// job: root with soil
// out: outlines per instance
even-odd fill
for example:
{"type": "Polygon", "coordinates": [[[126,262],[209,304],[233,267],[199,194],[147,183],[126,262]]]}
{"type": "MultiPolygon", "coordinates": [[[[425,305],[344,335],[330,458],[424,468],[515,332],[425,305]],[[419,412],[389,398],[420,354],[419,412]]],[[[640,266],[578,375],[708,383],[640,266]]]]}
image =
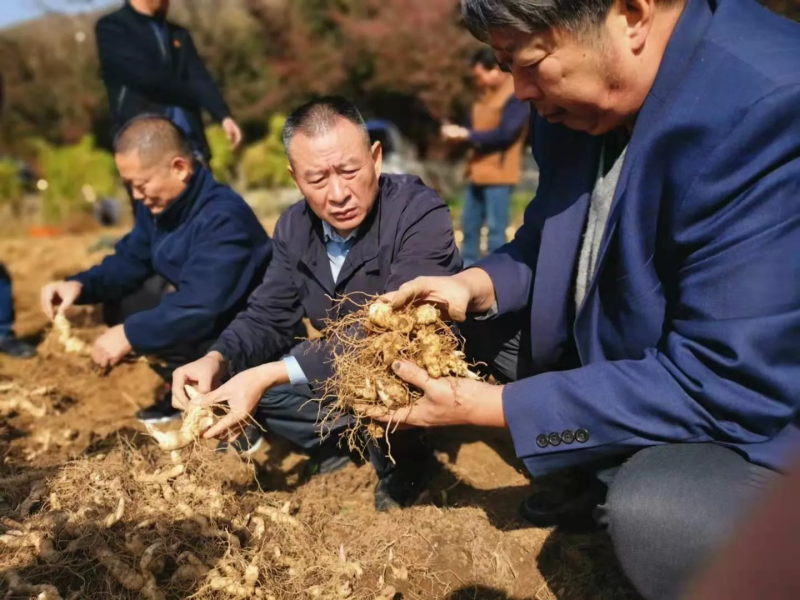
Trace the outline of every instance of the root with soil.
{"type": "MultiPolygon", "coordinates": [[[[390,367],[397,359],[409,361],[426,370],[430,377],[439,378],[452,376],[479,379],[471,370],[462,350],[463,344],[443,320],[439,310],[432,305],[408,306],[398,311],[375,297],[369,297],[360,308],[338,320],[329,320],[322,334],[334,349],[332,360],[334,374],[324,385],[323,398],[334,400],[323,417],[323,425],[342,413],[355,415],[356,424],[345,433],[350,450],[361,450],[359,430],[363,428],[367,435],[376,439],[388,434],[387,429],[370,421],[358,413],[357,406],[380,407],[388,411],[410,406],[421,396],[421,392],[396,376],[390,367]]],[[[351,298],[345,297],[339,303],[352,302],[351,298]]]]}
{"type": "MultiPolygon", "coordinates": [[[[155,439],[161,449],[165,451],[175,451],[186,447],[198,440],[201,434],[213,425],[215,419],[213,410],[208,407],[191,404],[186,410],[180,431],[162,432],[151,425],[147,424],[148,433],[155,439]]],[[[188,385],[184,388],[190,400],[194,400],[202,396],[193,387],[188,385]]]]}

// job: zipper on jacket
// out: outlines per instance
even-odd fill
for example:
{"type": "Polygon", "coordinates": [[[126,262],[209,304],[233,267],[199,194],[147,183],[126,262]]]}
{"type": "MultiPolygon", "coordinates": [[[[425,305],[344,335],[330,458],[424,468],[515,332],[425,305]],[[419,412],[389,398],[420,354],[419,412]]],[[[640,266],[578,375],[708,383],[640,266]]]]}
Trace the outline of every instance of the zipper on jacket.
{"type": "Polygon", "coordinates": [[[122,86],[118,96],[117,107],[117,113],[120,114],[127,92],[127,86],[122,86]]]}
{"type": "MultiPolygon", "coordinates": [[[[167,49],[165,44],[165,40],[161,37],[160,33],[154,28],[158,26],[154,26],[152,29],[153,33],[157,39],[160,51],[162,55],[162,59],[166,62],[168,59],[167,53],[167,49]]],[[[169,33],[165,25],[165,35],[169,38],[169,33]]]]}

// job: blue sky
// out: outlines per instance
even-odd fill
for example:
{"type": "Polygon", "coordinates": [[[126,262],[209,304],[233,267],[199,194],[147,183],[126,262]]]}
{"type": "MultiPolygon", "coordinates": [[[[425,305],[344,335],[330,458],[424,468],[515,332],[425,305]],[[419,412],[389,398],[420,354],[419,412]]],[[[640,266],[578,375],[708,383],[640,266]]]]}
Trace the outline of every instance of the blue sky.
{"type": "Polygon", "coordinates": [[[78,12],[122,2],[119,0],[0,0],[0,28],[40,16],[45,8],[52,10],[70,12],[78,12]]]}

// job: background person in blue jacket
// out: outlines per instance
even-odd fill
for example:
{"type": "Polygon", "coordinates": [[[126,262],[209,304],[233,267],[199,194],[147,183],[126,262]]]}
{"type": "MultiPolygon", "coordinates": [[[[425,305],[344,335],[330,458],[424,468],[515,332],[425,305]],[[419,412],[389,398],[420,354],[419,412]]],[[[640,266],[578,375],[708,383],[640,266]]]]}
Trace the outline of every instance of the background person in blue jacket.
{"type": "Polygon", "coordinates": [[[723,544],[765,486],[777,478],[800,444],[800,336],[800,27],[747,0],[547,0],[462,0],[462,14],[473,33],[489,42],[514,76],[517,96],[534,104],[533,151],[541,172],[541,184],[513,241],[470,269],[451,278],[422,278],[406,286],[391,299],[400,304],[415,296],[439,301],[456,320],[468,315],[512,319],[529,332],[528,367],[519,380],[500,387],[480,382],[430,380],[413,365],[398,363],[397,374],[422,388],[426,395],[413,408],[395,413],[391,419],[425,427],[467,423],[509,428],[517,451],[533,475],[577,466],[586,474],[558,494],[536,494],[521,506],[523,515],[538,526],[560,524],[594,513],[608,530],[621,566],[646,599],[677,599],[686,583],[723,544]]]}
{"type": "MultiPolygon", "coordinates": [[[[191,146],[185,135],[168,120],[160,116],[140,116],[125,126],[115,139],[115,159],[122,178],[130,185],[137,203],[134,228],[115,246],[115,254],[105,258],[101,264],[64,281],[47,284],[42,291],[42,308],[51,319],[74,304],[93,304],[127,295],[156,273],[170,283],[174,291],[163,296],[157,306],[126,316],[123,323],[111,328],[93,343],[92,358],[99,366],[114,366],[130,352],[158,357],[169,365],[165,377],[171,380],[171,370],[204,354],[219,334],[245,305],[248,296],[261,280],[271,256],[271,242],[249,206],[232,190],[215,182],[211,173],[193,160],[191,146]]],[[[169,394],[164,400],[136,413],[143,422],[156,422],[176,416],[169,394]]]]}
{"type": "Polygon", "coordinates": [[[161,114],[169,118],[189,136],[194,149],[207,165],[211,157],[202,119],[202,109],[220,123],[234,148],[241,143],[242,133],[223,97],[198,53],[190,33],[185,29],[167,20],[170,0],[127,0],[121,8],[99,19],[96,26],[96,37],[102,77],[107,90],[112,126],[112,135],[131,119],[142,114],[161,114]]]}
{"type": "MultiPolygon", "coordinates": [[[[329,472],[350,462],[346,452],[336,447],[347,419],[338,419],[325,443],[320,440],[319,409],[312,384],[323,382],[330,376],[330,351],[324,346],[296,345],[294,332],[305,316],[320,331],[338,299],[350,294],[383,294],[418,276],[455,274],[462,268],[449,211],[441,198],[414,176],[381,175],[382,150],[379,142],[371,144],[365,122],[353,103],[335,96],[312,101],[295,110],[286,121],[283,136],[292,174],[306,201],[293,205],[278,221],[273,241],[275,254],[263,282],[250,299],[247,309],[224,331],[207,356],[174,372],[172,397],[181,408],[189,401],[181,391],[188,382],[206,394],[205,404],[228,403],[231,412],[205,433],[206,437],[228,437],[237,433],[252,413],[265,430],[287,437],[311,453],[311,472],[329,472]],[[231,379],[217,387],[226,376],[231,379]]],[[[393,436],[392,451],[397,461],[396,469],[386,458],[386,450],[370,446],[370,457],[380,479],[374,495],[378,511],[413,502],[422,490],[432,453],[418,439],[419,429],[393,436]]],[[[346,303],[339,314],[347,314],[356,304],[346,303]]]]}
{"type": "Polygon", "coordinates": [[[470,266],[481,258],[481,232],[485,223],[488,228],[487,252],[492,252],[507,242],[506,231],[508,227],[511,199],[514,188],[520,182],[522,171],[522,156],[530,113],[530,105],[515,98],[512,77],[501,69],[491,49],[482,47],[473,56],[470,64],[478,98],[472,104],[468,128],[446,123],[441,130],[442,138],[452,143],[466,142],[470,148],[467,160],[467,175],[469,180],[462,210],[462,228],[464,236],[462,251],[465,266],[470,266]]]}

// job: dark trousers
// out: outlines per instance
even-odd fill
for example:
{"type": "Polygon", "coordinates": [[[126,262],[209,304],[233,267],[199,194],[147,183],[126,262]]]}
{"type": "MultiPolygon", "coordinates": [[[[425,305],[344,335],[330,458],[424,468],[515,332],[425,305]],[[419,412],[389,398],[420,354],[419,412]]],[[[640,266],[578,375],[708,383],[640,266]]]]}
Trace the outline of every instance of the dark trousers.
{"type": "Polygon", "coordinates": [[[480,260],[480,241],[482,228],[485,222],[488,228],[488,240],[487,249],[489,254],[506,243],[506,232],[509,222],[510,203],[513,189],[511,185],[498,185],[484,186],[471,184],[467,187],[462,212],[462,228],[464,236],[462,247],[462,255],[465,266],[469,266],[480,260]]]}
{"type": "MultiPolygon", "coordinates": [[[[322,421],[331,402],[319,403],[309,385],[282,385],[271,389],[263,396],[254,416],[257,422],[268,432],[282,436],[311,454],[326,444],[337,445],[346,452],[346,442],[340,440],[341,434],[355,423],[351,415],[340,415],[322,421]]],[[[388,458],[389,450],[384,441],[361,439],[367,455],[379,478],[386,477],[397,469],[423,469],[431,455],[431,450],[420,440],[420,430],[402,430],[391,435],[391,453],[396,465],[388,458]]]]}
{"type": "MultiPolygon", "coordinates": [[[[686,444],[657,445],[644,449],[612,466],[605,463],[602,468],[587,465],[586,469],[608,486],[607,501],[595,511],[598,523],[607,529],[622,569],[646,600],[676,600],[697,572],[723,547],[728,537],[763,490],[781,476],[773,471],[750,463],[736,452],[715,444],[686,444]]],[[[512,381],[531,373],[525,362],[530,335],[519,323],[528,323],[528,315],[512,315],[489,321],[467,323],[462,329],[470,359],[488,362],[490,372],[501,381],[512,381]]]]}
{"type": "Polygon", "coordinates": [[[607,527],[617,556],[623,570],[645,600],[677,600],[694,578],[721,549],[765,489],[780,477],[776,472],[750,463],[734,451],[715,444],[667,444],[639,451],[620,467],[611,480],[605,504],[597,508],[598,523],[607,527]]]}
{"type": "Polygon", "coordinates": [[[11,277],[4,265],[0,264],[0,338],[9,335],[12,331],[14,320],[14,310],[11,277]]]}
{"type": "MultiPolygon", "coordinates": [[[[164,279],[157,275],[147,279],[140,289],[119,300],[103,303],[103,315],[104,323],[110,327],[123,323],[127,317],[139,312],[154,309],[162,300],[164,295],[173,291],[172,286],[164,279]]],[[[181,366],[199,359],[207,353],[214,340],[210,339],[200,342],[183,344],[157,353],[153,356],[163,364],[151,364],[151,368],[169,384],[172,379],[172,372],[181,366]]]]}

